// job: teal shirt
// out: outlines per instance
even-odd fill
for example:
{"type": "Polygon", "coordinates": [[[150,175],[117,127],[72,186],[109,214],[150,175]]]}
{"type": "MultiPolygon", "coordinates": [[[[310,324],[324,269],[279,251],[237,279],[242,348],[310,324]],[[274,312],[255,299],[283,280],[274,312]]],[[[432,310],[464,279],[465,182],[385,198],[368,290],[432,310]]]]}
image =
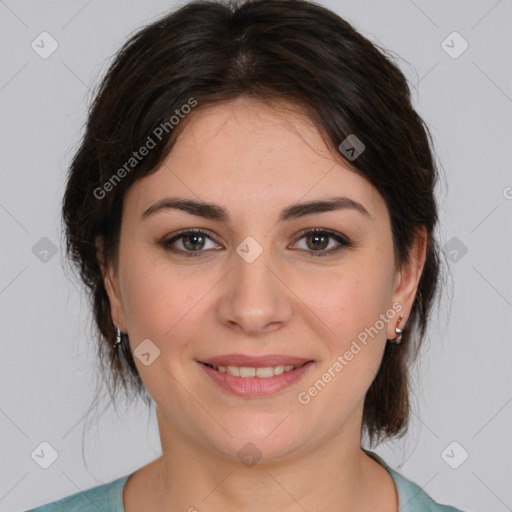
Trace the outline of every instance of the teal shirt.
{"type": "MultiPolygon", "coordinates": [[[[73,495],[43,506],[27,511],[29,512],[124,512],[122,495],[125,484],[131,474],[114,481],[73,495]]],[[[364,451],[384,466],[390,473],[398,490],[399,512],[464,512],[454,507],[439,504],[434,501],[416,484],[392,469],[374,452],[364,451]]]]}

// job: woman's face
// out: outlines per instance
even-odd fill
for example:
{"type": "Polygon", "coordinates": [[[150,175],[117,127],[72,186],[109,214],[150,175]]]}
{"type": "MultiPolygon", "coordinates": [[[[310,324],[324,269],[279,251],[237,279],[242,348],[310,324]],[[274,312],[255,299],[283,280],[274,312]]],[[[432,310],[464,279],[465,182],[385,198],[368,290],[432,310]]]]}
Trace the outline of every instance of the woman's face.
{"type": "Polygon", "coordinates": [[[242,453],[270,459],[295,455],[317,448],[328,440],[353,439],[358,448],[364,397],[379,368],[387,338],[394,338],[399,313],[407,319],[421,270],[416,263],[396,271],[389,215],[384,199],[368,181],[332,156],[313,126],[298,115],[278,114],[256,100],[240,99],[195,112],[165,162],[158,171],[137,181],[125,194],[117,274],[111,267],[106,279],[114,323],[127,333],[140,376],[156,403],[163,448],[165,439],[180,439],[225,457],[241,458],[242,453]],[[306,207],[306,203],[338,200],[336,208],[306,207]],[[162,201],[182,201],[183,208],[167,206],[162,201]]]}

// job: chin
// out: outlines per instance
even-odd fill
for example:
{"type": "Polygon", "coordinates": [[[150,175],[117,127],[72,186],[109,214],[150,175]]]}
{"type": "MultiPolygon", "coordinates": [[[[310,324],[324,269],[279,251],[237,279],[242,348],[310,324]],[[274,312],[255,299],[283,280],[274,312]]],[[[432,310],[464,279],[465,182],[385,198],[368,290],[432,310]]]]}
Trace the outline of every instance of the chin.
{"type": "Polygon", "coordinates": [[[286,420],[279,426],[283,418],[276,419],[269,417],[267,422],[260,421],[258,426],[243,426],[231,424],[225,426],[232,436],[224,432],[221,438],[208,438],[207,443],[225,458],[241,462],[248,467],[258,464],[268,463],[291,458],[307,448],[308,440],[312,440],[313,432],[300,431],[290,430],[289,425],[285,426],[286,420]]]}

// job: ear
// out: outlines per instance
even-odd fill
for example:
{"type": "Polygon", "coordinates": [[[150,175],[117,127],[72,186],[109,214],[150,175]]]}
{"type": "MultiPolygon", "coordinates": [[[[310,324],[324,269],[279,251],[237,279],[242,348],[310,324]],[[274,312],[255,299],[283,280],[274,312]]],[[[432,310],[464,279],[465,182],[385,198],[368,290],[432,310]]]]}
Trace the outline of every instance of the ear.
{"type": "MultiPolygon", "coordinates": [[[[402,309],[400,313],[404,317],[401,323],[401,327],[405,326],[410,314],[416,295],[419,283],[425,263],[426,257],[427,235],[426,228],[423,226],[417,230],[413,241],[411,247],[408,260],[403,263],[400,268],[396,270],[392,300],[392,304],[397,302],[402,305],[402,309]]],[[[388,325],[388,339],[392,339],[396,337],[395,329],[396,323],[391,321],[388,325]]]]}
{"type": "Polygon", "coordinates": [[[110,305],[112,321],[115,327],[119,327],[122,332],[126,332],[126,322],[119,284],[118,274],[114,264],[106,262],[103,251],[103,241],[99,236],[96,240],[97,257],[102,273],[103,281],[108,297],[110,305]]]}

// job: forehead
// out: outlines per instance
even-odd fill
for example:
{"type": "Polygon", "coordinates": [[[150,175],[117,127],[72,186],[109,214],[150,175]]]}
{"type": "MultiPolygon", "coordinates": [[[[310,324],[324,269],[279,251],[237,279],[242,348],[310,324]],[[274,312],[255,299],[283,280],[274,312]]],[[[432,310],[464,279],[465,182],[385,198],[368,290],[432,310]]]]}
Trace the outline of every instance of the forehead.
{"type": "Polygon", "coordinates": [[[140,211],[166,195],[200,198],[238,210],[245,209],[260,215],[263,210],[279,210],[285,205],[326,196],[345,195],[364,203],[368,210],[378,208],[379,195],[371,184],[338,155],[328,148],[319,131],[306,116],[290,104],[269,104],[250,98],[238,98],[232,101],[216,104],[192,112],[166,160],[157,171],[135,182],[126,193],[126,201],[140,211]]]}
{"type": "Polygon", "coordinates": [[[243,97],[231,101],[215,104],[191,113],[191,118],[179,136],[173,151],[172,162],[177,163],[182,157],[188,161],[192,159],[201,167],[214,165],[219,161],[223,166],[247,168],[260,164],[267,167],[273,163],[277,165],[287,163],[286,167],[290,167],[289,153],[302,157],[298,163],[314,161],[331,161],[333,156],[327,148],[318,131],[308,117],[291,104],[274,101],[270,104],[259,100],[243,97]],[[223,151],[215,151],[221,147],[223,151]]]}

